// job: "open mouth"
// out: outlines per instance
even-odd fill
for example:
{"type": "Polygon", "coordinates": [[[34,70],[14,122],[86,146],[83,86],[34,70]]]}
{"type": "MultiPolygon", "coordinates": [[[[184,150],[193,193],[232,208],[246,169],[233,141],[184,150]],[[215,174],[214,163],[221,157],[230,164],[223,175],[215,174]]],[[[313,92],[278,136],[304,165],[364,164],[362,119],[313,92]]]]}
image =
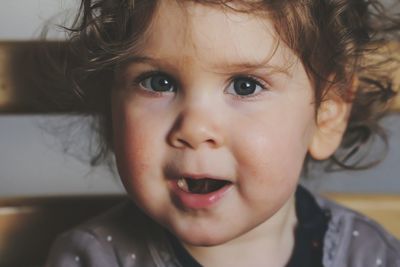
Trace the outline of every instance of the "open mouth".
{"type": "Polygon", "coordinates": [[[233,183],[229,181],[209,178],[198,179],[194,179],[187,177],[183,177],[178,180],[177,184],[180,189],[186,192],[194,194],[206,194],[211,193],[217,191],[226,186],[233,183]]]}

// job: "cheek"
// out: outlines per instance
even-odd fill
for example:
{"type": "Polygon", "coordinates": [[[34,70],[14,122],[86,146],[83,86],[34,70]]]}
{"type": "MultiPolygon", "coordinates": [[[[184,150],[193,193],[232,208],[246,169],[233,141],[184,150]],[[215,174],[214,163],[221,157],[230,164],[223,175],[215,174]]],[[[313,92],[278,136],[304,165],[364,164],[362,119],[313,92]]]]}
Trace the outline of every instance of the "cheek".
{"type": "Polygon", "coordinates": [[[156,137],[153,135],[155,131],[147,131],[148,127],[153,127],[149,125],[149,121],[145,116],[134,109],[122,105],[113,111],[113,121],[114,139],[115,153],[119,172],[123,182],[129,191],[132,188],[141,188],[144,180],[142,177],[152,169],[152,163],[157,156],[157,153],[152,146],[156,137]]]}
{"type": "Polygon", "coordinates": [[[301,120],[292,116],[284,116],[285,113],[281,113],[278,119],[266,117],[255,122],[250,122],[242,128],[247,131],[238,131],[238,138],[235,142],[235,154],[240,175],[258,184],[260,188],[263,186],[273,190],[279,190],[279,188],[291,187],[297,183],[307,150],[309,135],[309,128],[307,121],[301,120]]]}

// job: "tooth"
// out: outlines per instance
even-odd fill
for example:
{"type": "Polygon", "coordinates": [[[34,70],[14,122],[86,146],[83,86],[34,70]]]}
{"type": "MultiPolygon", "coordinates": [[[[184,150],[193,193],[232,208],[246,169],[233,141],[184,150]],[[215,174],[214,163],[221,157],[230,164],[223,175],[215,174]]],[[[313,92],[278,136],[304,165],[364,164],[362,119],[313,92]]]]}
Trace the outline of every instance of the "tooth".
{"type": "Polygon", "coordinates": [[[209,181],[207,180],[206,179],[203,190],[204,193],[208,193],[209,191],[213,191],[211,190],[210,189],[211,185],[209,181]]]}
{"type": "Polygon", "coordinates": [[[184,178],[180,178],[177,183],[178,187],[179,188],[184,191],[187,192],[189,192],[189,188],[187,183],[185,179],[184,178]]]}

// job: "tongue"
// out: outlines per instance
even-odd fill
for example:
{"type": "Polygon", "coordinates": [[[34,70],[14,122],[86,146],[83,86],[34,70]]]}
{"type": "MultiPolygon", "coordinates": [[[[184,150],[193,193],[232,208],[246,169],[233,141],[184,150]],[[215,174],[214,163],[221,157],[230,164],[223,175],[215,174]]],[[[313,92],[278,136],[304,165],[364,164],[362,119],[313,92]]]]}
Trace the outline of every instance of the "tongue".
{"type": "Polygon", "coordinates": [[[227,182],[227,181],[211,179],[208,178],[204,179],[192,179],[188,178],[186,179],[188,186],[189,190],[191,193],[198,194],[205,194],[213,192],[218,190],[228,183],[227,182]]]}

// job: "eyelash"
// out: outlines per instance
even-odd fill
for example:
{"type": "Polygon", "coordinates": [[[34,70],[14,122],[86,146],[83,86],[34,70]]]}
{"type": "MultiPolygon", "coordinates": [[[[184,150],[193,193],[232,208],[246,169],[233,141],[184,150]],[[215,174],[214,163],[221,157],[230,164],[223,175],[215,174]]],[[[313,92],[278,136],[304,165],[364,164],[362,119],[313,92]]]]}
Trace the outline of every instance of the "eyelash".
{"type": "MultiPolygon", "coordinates": [[[[169,75],[161,71],[156,70],[152,71],[146,72],[138,76],[134,81],[134,86],[144,87],[140,84],[147,79],[157,75],[165,76],[171,81],[176,90],[180,87],[178,82],[169,75]]],[[[268,83],[261,79],[252,75],[244,74],[243,75],[239,74],[240,75],[236,75],[229,79],[228,84],[223,91],[226,91],[229,86],[236,80],[241,79],[246,79],[255,83],[256,85],[261,87],[262,91],[269,91],[270,87],[268,83]]],[[[234,94],[230,94],[234,97],[240,99],[253,99],[258,97],[260,93],[255,94],[245,95],[234,94]]],[[[160,96],[164,94],[170,93],[169,91],[165,92],[159,92],[146,89],[142,90],[147,91],[156,96],[160,96]]]]}
{"type": "MultiPolygon", "coordinates": [[[[142,87],[141,83],[145,81],[147,79],[157,75],[161,75],[169,78],[177,89],[179,86],[177,82],[169,75],[161,71],[155,70],[156,71],[151,71],[140,74],[136,79],[135,77],[133,84],[136,88],[138,86],[142,87]]],[[[171,93],[169,92],[160,92],[143,89],[144,90],[150,92],[151,92],[151,94],[158,96],[160,96],[166,93],[171,93]]]]}
{"type": "MultiPolygon", "coordinates": [[[[262,91],[261,92],[270,90],[270,87],[268,83],[261,79],[252,75],[244,74],[242,75],[237,75],[232,77],[229,81],[228,85],[232,84],[235,80],[242,79],[247,79],[253,82],[255,82],[256,85],[261,87],[262,91]]],[[[244,95],[232,94],[233,97],[242,100],[251,100],[255,99],[260,96],[260,92],[256,94],[246,95],[244,95]]]]}

